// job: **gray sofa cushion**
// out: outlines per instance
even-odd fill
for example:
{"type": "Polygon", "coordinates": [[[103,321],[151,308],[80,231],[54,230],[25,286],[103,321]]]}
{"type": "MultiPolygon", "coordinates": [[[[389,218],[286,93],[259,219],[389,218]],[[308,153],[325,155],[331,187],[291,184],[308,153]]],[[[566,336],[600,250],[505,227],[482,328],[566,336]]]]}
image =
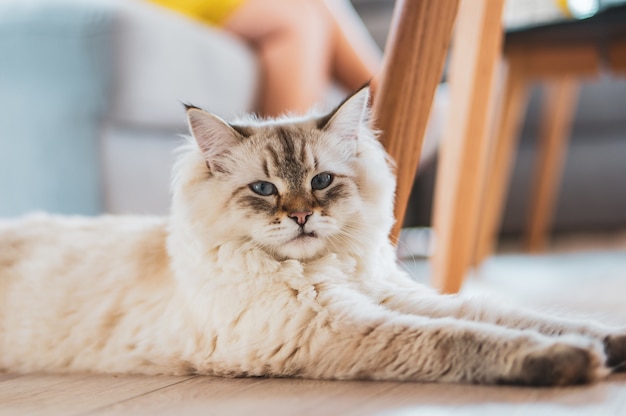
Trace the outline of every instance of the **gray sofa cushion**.
{"type": "Polygon", "coordinates": [[[228,118],[252,110],[257,95],[258,77],[258,67],[255,55],[242,41],[218,29],[201,24],[179,14],[144,1],[132,0],[99,0],[116,10],[115,51],[115,77],[110,118],[115,123],[154,128],[161,127],[171,128],[183,124],[184,118],[180,101],[189,102],[228,118]]]}

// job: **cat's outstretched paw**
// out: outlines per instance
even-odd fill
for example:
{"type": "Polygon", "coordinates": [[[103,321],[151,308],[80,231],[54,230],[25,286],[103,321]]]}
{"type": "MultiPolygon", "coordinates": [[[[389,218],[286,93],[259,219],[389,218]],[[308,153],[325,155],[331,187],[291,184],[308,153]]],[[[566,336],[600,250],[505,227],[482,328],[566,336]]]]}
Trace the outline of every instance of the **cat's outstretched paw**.
{"type": "Polygon", "coordinates": [[[519,362],[518,375],[511,381],[515,384],[520,384],[532,386],[558,386],[587,383],[606,376],[609,372],[604,365],[604,355],[592,346],[586,347],[561,342],[557,342],[546,347],[533,350],[524,356],[519,362]]]}
{"type": "Polygon", "coordinates": [[[610,335],[604,338],[603,343],[605,352],[607,357],[606,361],[606,365],[616,371],[626,371],[626,334],[617,334],[615,335],[610,335]]]}

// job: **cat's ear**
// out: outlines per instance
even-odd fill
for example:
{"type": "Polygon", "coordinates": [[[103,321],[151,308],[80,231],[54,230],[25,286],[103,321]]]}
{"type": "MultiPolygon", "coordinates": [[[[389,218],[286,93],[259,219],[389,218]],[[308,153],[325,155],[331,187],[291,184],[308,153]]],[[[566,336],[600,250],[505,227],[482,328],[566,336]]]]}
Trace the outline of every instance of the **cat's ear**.
{"type": "Polygon", "coordinates": [[[231,149],[241,141],[241,134],[225,121],[219,117],[196,107],[185,105],[189,127],[191,132],[204,156],[210,171],[215,172],[224,171],[220,161],[221,157],[228,153],[231,149]]]}
{"type": "Polygon", "coordinates": [[[365,85],[343,101],[335,110],[317,121],[317,125],[319,129],[326,131],[341,139],[346,145],[356,153],[358,135],[362,128],[367,128],[370,117],[370,107],[369,109],[370,93],[369,86],[365,85]]]}

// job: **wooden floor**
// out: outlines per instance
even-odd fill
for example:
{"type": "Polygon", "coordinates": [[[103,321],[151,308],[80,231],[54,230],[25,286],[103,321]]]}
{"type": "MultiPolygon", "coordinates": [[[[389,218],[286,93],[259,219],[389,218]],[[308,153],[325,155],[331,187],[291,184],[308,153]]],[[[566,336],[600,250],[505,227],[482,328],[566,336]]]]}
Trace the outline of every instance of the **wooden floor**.
{"type": "Polygon", "coordinates": [[[554,389],[544,389],[377,382],[342,382],[277,379],[220,379],[208,377],[157,377],[74,375],[70,376],[42,375],[29,375],[12,378],[6,377],[0,385],[0,415],[213,415],[411,415],[514,415],[518,414],[547,415],[571,414],[596,416],[626,414],[626,374],[614,375],[607,381],[589,386],[554,389]]]}
{"type": "MultiPolygon", "coordinates": [[[[613,375],[607,380],[593,385],[553,389],[380,382],[343,382],[279,379],[223,379],[208,377],[157,377],[90,375],[20,375],[0,373],[0,415],[213,415],[403,415],[559,415],[626,415],[626,373],[613,375]]],[[[554,254],[533,257],[512,253],[495,256],[474,276],[469,279],[463,290],[469,293],[485,293],[569,314],[591,315],[600,320],[626,325],[626,246],[616,247],[613,239],[607,248],[596,237],[592,251],[576,252],[584,246],[584,240],[572,246],[571,242],[556,248],[554,254]]],[[[408,262],[407,267],[421,278],[428,272],[428,265],[418,262],[408,262]]]]}

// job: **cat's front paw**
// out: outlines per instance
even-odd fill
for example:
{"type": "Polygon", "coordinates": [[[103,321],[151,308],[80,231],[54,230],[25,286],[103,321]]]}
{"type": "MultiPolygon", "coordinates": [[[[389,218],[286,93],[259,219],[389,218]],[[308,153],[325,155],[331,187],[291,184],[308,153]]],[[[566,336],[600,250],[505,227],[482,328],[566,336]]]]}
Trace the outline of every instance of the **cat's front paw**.
{"type": "Polygon", "coordinates": [[[534,386],[558,386],[587,383],[606,376],[608,372],[604,366],[604,357],[602,353],[591,347],[584,347],[562,342],[557,342],[546,347],[535,349],[529,352],[519,360],[518,375],[512,379],[513,383],[534,386]]]}
{"type": "Polygon", "coordinates": [[[616,371],[626,371],[626,334],[616,334],[614,335],[610,335],[604,338],[603,342],[606,355],[606,365],[616,371]]]}

